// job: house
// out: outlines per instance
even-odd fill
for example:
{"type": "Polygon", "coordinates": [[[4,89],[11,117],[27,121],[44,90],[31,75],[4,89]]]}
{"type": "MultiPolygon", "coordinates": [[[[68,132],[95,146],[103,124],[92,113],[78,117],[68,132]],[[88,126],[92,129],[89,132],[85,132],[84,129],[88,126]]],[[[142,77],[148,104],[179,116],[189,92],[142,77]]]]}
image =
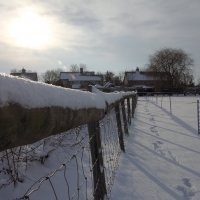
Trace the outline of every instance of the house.
{"type": "Polygon", "coordinates": [[[25,72],[27,71],[23,68],[21,73],[10,73],[10,75],[15,76],[16,76],[26,79],[34,81],[38,81],[38,77],[36,72],[25,72]]]}
{"type": "Polygon", "coordinates": [[[148,86],[154,88],[155,92],[158,92],[162,90],[163,84],[166,82],[161,81],[161,79],[155,77],[154,75],[155,73],[144,71],[140,71],[138,67],[137,66],[136,71],[126,72],[125,73],[124,80],[124,84],[125,86],[134,87],[148,86]]]}
{"type": "Polygon", "coordinates": [[[101,85],[103,84],[103,76],[101,75],[95,75],[95,72],[84,72],[82,67],[81,69],[80,67],[80,72],[60,72],[60,79],[62,83],[63,87],[71,88],[76,89],[83,89],[87,87],[87,85],[93,84],[92,85],[98,84],[101,85]]]}

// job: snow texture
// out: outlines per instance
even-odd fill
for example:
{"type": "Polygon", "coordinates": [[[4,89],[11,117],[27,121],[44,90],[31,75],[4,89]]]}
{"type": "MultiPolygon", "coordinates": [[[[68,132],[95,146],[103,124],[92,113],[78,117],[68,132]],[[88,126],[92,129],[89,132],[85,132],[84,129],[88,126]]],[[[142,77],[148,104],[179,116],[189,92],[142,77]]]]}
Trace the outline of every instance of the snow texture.
{"type": "Polygon", "coordinates": [[[127,76],[128,80],[142,80],[140,81],[145,80],[154,80],[154,77],[149,76],[145,75],[147,74],[141,73],[138,71],[134,72],[131,72],[127,73],[127,76]]]}
{"type": "MultiPolygon", "coordinates": [[[[126,152],[122,153],[119,162],[119,167],[116,173],[115,180],[111,195],[111,200],[200,200],[200,170],[199,166],[200,160],[200,139],[197,128],[197,100],[200,100],[200,96],[171,96],[172,114],[170,112],[170,101],[169,97],[158,97],[139,97],[136,110],[129,131],[129,137],[126,137],[126,152]]],[[[58,100],[56,96],[52,97],[50,92],[60,90],[57,94],[61,95],[65,93],[78,98],[83,95],[83,101],[89,100],[87,96],[98,97],[97,103],[103,100],[111,103],[116,97],[110,94],[105,94],[94,88],[92,90],[93,94],[46,85],[8,76],[1,74],[0,79],[0,93],[1,104],[5,105],[8,100],[21,103],[29,107],[31,103],[35,106],[44,106],[55,105],[48,102],[48,98],[54,99],[54,102],[59,101],[58,106],[61,105],[62,99],[58,100]],[[45,103],[32,101],[32,97],[36,98],[39,93],[49,98],[44,97],[45,103]],[[24,94],[23,89],[27,90],[24,94]],[[21,96],[18,94],[21,90],[21,96]],[[30,87],[32,90],[29,94],[30,87]],[[7,86],[7,90],[3,89],[7,86]],[[85,98],[84,94],[87,94],[85,98]]],[[[51,152],[50,156],[43,165],[35,161],[28,163],[28,169],[22,171],[29,179],[25,178],[24,183],[18,183],[15,188],[12,184],[0,190],[0,200],[11,199],[22,196],[33,183],[39,178],[58,168],[69,156],[74,155],[70,147],[64,141],[56,150],[51,152]]],[[[53,180],[56,188],[59,193],[59,199],[66,199],[66,183],[62,185],[63,178],[59,173],[53,180]]],[[[30,199],[41,199],[41,195],[46,195],[46,199],[53,199],[53,193],[49,189],[48,181],[42,188],[32,195],[30,199]],[[40,190],[44,192],[39,194],[40,190]]],[[[42,142],[35,151],[35,156],[40,157],[56,146],[55,140],[49,142],[50,146],[44,147],[42,142]]],[[[74,162],[73,166],[67,168],[67,176],[71,185],[75,188],[77,179],[73,175],[76,170],[76,163],[74,162]]],[[[0,172],[0,184],[5,184],[7,176],[0,172]]],[[[66,106],[76,107],[75,104],[67,102],[66,106]]],[[[79,108],[85,104],[89,105],[84,102],[77,106],[79,108]]],[[[116,95],[123,95],[123,93],[116,93],[116,95]]],[[[84,157],[85,161],[89,153],[88,149],[88,154],[84,157]]],[[[72,142],[68,138],[67,143],[72,142]]],[[[82,161],[87,168],[86,162],[82,161]]],[[[26,148],[32,148],[30,145],[26,148]]]]}
{"type": "Polygon", "coordinates": [[[132,124],[129,137],[127,138],[126,149],[126,153],[122,154],[120,160],[114,184],[112,191],[111,200],[176,200],[200,200],[200,170],[199,166],[200,160],[200,136],[198,135],[197,124],[197,102],[200,98],[199,96],[188,97],[180,96],[171,96],[172,104],[172,115],[170,112],[170,106],[169,97],[139,97],[134,119],[132,119],[132,124]]]}
{"type": "Polygon", "coordinates": [[[72,73],[68,73],[62,72],[60,75],[60,79],[68,79],[70,81],[101,81],[102,78],[99,76],[85,75],[80,74],[82,73],[77,72],[73,73],[72,71],[72,73]]]}
{"type": "Polygon", "coordinates": [[[130,92],[110,94],[105,94],[100,91],[96,89],[93,90],[93,94],[86,91],[82,91],[65,88],[51,85],[39,82],[36,82],[17,77],[7,75],[0,73],[0,107],[6,106],[10,103],[17,103],[21,105],[26,108],[41,108],[46,107],[57,106],[65,108],[67,107],[72,109],[76,109],[89,108],[93,107],[101,109],[105,109],[106,105],[105,100],[109,103],[113,103],[120,99],[124,96],[130,94],[134,94],[130,92]]]}

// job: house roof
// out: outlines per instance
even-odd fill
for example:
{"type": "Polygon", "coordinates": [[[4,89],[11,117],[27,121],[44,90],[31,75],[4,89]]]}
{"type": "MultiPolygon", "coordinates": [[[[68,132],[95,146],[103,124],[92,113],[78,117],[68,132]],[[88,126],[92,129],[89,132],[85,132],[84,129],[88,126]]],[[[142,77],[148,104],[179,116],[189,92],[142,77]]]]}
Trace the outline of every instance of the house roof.
{"type": "Polygon", "coordinates": [[[147,74],[144,72],[136,71],[134,72],[126,72],[126,74],[125,74],[127,78],[129,81],[134,80],[134,81],[137,80],[154,80],[154,77],[152,76],[145,75],[147,74]]]}
{"type": "Polygon", "coordinates": [[[10,75],[15,76],[16,76],[27,79],[35,81],[38,81],[37,73],[35,72],[33,73],[10,73],[10,75]]]}
{"type": "Polygon", "coordinates": [[[60,79],[63,80],[68,79],[70,81],[101,81],[102,79],[102,77],[98,75],[88,75],[88,73],[86,74],[82,74],[79,72],[60,72],[60,79]]]}

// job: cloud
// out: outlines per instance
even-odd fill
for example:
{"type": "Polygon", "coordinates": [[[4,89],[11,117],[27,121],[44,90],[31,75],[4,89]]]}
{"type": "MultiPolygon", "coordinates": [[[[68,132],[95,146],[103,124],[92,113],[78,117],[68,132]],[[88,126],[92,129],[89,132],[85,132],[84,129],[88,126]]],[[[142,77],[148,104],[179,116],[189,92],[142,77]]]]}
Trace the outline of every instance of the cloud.
{"type": "MultiPolygon", "coordinates": [[[[119,71],[128,68],[143,67],[148,61],[148,56],[157,50],[164,47],[181,48],[192,55],[198,67],[200,64],[200,60],[198,53],[200,46],[198,41],[200,33],[199,18],[200,3],[199,0],[179,0],[175,1],[171,0],[167,1],[163,0],[146,1],[146,0],[106,0],[98,1],[90,0],[84,1],[80,0],[66,1],[62,0],[54,1],[55,0],[42,1],[38,0],[6,1],[0,1],[0,17],[1,19],[0,26],[4,28],[0,33],[0,42],[4,45],[0,47],[0,61],[12,58],[13,63],[27,63],[29,61],[44,70],[52,67],[57,68],[59,59],[66,68],[73,63],[86,63],[89,69],[96,71],[117,70],[119,71]],[[16,18],[22,11],[28,9],[44,17],[48,21],[52,37],[51,42],[42,49],[32,50],[13,46],[6,30],[11,19],[16,18]],[[20,55],[17,59],[14,55],[20,55]]],[[[196,74],[200,76],[200,69],[197,68],[196,74]]]]}

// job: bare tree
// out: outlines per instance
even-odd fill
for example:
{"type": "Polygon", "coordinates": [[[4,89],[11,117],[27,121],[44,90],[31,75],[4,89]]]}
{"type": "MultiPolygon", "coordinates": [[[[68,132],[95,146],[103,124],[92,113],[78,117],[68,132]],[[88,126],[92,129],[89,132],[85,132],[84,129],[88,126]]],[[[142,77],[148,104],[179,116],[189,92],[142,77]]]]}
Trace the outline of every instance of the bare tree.
{"type": "Polygon", "coordinates": [[[79,68],[77,64],[71,64],[70,67],[70,71],[73,72],[79,72],[79,68]]]}
{"type": "Polygon", "coordinates": [[[47,70],[46,72],[41,74],[41,79],[43,82],[47,82],[51,83],[59,80],[60,78],[60,72],[64,71],[63,70],[59,68],[57,69],[47,70]]]}
{"type": "MultiPolygon", "coordinates": [[[[10,73],[22,73],[22,72],[21,68],[20,70],[16,68],[14,68],[10,70],[10,73]]],[[[31,70],[26,70],[27,73],[31,73],[33,71],[31,70]]]]}
{"type": "Polygon", "coordinates": [[[116,74],[112,73],[114,72],[108,71],[107,72],[103,74],[104,80],[106,82],[110,82],[108,81],[113,82],[114,80],[114,75],[116,74]]]}
{"type": "Polygon", "coordinates": [[[10,70],[10,73],[21,73],[23,71],[21,70],[16,69],[18,68],[14,68],[10,70]]]}
{"type": "Polygon", "coordinates": [[[126,71],[119,71],[117,76],[118,76],[120,81],[122,82],[124,78],[125,72],[126,71]]]}
{"type": "Polygon", "coordinates": [[[198,78],[197,83],[198,86],[200,86],[200,78],[198,78]]]}
{"type": "Polygon", "coordinates": [[[80,68],[83,68],[83,71],[86,72],[87,72],[87,68],[86,64],[80,63],[79,67],[80,65],[80,68]]]}
{"type": "Polygon", "coordinates": [[[177,86],[183,85],[183,83],[186,83],[186,78],[189,77],[191,81],[193,71],[194,61],[190,56],[189,54],[185,53],[182,49],[164,48],[157,51],[152,55],[150,55],[149,60],[149,64],[147,64],[147,69],[145,70],[149,71],[158,79],[166,81],[169,87],[171,88],[176,85],[177,86]]]}

